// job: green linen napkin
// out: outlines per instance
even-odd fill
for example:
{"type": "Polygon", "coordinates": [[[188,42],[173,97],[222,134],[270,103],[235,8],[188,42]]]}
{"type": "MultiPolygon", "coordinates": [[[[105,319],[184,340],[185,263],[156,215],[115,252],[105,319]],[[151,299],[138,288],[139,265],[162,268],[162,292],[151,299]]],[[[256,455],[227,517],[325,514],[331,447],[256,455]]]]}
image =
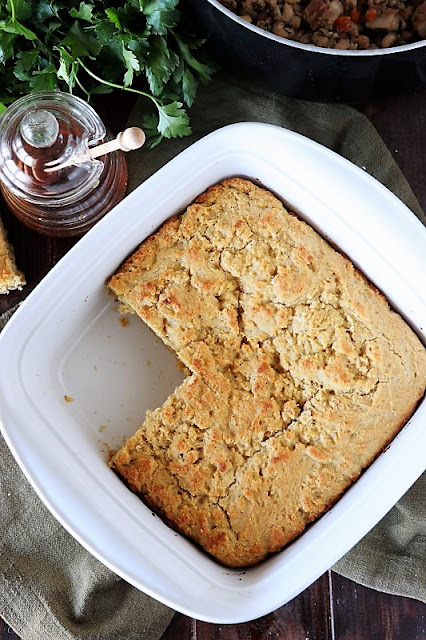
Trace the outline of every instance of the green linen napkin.
{"type": "MultiPolygon", "coordinates": [[[[173,614],[170,610],[141,593],[114,575],[80,546],[47,511],[18,468],[4,442],[0,439],[0,484],[1,506],[0,539],[0,614],[24,640],[131,640],[135,639],[154,640],[161,637],[173,614]]],[[[191,113],[193,133],[189,138],[166,141],[152,151],[146,147],[129,155],[129,190],[133,189],[191,143],[217,128],[240,121],[261,121],[292,129],[336,151],[364,169],[392,190],[426,225],[426,219],[409,186],[377,132],[365,116],[349,106],[308,103],[273,94],[221,73],[200,92],[191,113]]],[[[426,601],[426,573],[424,563],[426,552],[426,473],[375,528],[333,568],[336,572],[373,588],[426,601]]],[[[146,103],[140,100],[131,115],[128,125],[140,125],[146,103]]]]}

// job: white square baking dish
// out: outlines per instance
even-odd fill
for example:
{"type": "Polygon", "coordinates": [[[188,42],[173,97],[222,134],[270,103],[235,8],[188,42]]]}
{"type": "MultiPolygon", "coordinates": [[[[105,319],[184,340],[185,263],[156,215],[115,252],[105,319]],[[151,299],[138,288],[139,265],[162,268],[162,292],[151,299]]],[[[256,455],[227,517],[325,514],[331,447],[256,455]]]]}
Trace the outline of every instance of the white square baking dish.
{"type": "Polygon", "coordinates": [[[106,464],[109,450],[121,444],[142,421],[146,410],[160,405],[183,377],[172,354],[134,315],[124,322],[104,283],[125,257],[168,217],[184,209],[201,191],[224,178],[241,174],[265,185],[338,247],[366,274],[425,341],[426,307],[423,285],[426,279],[426,229],[398,199],[365,172],[325,148],[293,132],[261,123],[241,123],[220,129],[190,147],[141,185],[81,239],[30,295],[0,335],[0,421],[3,435],[31,484],[54,515],[90,552],[131,584],[173,608],[198,619],[219,623],[243,622],[264,615],[289,601],[314,581],[373,527],[426,469],[426,406],[424,400],[398,436],[330,511],[287,548],[256,567],[243,571],[224,568],[187,540],[169,528],[123,485],[106,464]]]}

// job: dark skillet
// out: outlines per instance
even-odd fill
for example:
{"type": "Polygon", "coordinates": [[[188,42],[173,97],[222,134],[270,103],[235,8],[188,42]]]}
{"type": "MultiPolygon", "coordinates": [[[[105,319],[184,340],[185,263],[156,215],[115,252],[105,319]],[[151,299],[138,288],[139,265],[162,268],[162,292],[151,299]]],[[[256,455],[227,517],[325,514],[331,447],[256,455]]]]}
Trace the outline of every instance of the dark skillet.
{"type": "Polygon", "coordinates": [[[183,0],[182,5],[192,18],[224,64],[235,68],[256,79],[269,88],[285,95],[310,100],[360,104],[395,95],[411,93],[426,87],[426,40],[386,49],[364,50],[343,50],[329,49],[297,43],[274,35],[248,23],[225,8],[216,0],[183,0]]]}

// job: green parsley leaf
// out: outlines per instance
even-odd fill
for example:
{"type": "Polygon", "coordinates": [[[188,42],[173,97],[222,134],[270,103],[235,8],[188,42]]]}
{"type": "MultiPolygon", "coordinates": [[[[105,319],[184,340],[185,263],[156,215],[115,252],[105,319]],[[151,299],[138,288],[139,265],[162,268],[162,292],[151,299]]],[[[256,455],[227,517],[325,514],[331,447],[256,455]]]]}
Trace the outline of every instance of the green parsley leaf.
{"type": "Polygon", "coordinates": [[[56,17],[56,13],[53,10],[50,2],[47,1],[37,2],[34,12],[34,16],[36,23],[40,24],[45,22],[51,19],[56,17]]]}
{"type": "Polygon", "coordinates": [[[79,18],[88,22],[92,22],[93,16],[94,4],[83,2],[81,2],[78,10],[72,7],[70,11],[70,16],[74,18],[79,18]]]}
{"type": "Polygon", "coordinates": [[[99,42],[102,46],[107,45],[113,36],[115,32],[115,27],[113,23],[109,20],[105,19],[101,19],[96,22],[96,35],[99,42]]]}
{"type": "Polygon", "coordinates": [[[159,95],[162,89],[169,79],[172,73],[179,63],[179,59],[177,55],[169,49],[167,42],[163,36],[153,36],[151,40],[151,44],[146,65],[146,74],[150,89],[154,95],[159,95]]]}
{"type": "Polygon", "coordinates": [[[180,38],[175,36],[181,53],[184,60],[191,68],[197,72],[203,82],[209,82],[211,78],[212,72],[211,68],[205,64],[202,63],[193,56],[190,49],[189,45],[180,38]]]}
{"type": "Polygon", "coordinates": [[[163,139],[163,135],[158,133],[158,118],[153,114],[148,114],[143,117],[142,126],[146,135],[147,139],[147,144],[149,148],[153,148],[157,146],[163,139]]]}
{"type": "Polygon", "coordinates": [[[185,102],[190,108],[193,104],[196,96],[197,84],[196,79],[194,75],[189,69],[185,69],[183,73],[182,80],[182,89],[185,102]]]}
{"type": "Polygon", "coordinates": [[[5,32],[1,34],[0,41],[0,63],[5,62],[13,58],[14,54],[14,44],[16,39],[16,35],[5,32]]]}
{"type": "Polygon", "coordinates": [[[16,20],[8,20],[10,21],[0,20],[0,31],[12,34],[25,36],[24,37],[29,40],[33,40],[37,38],[36,34],[32,31],[21,24],[16,20]]]}
{"type": "Polygon", "coordinates": [[[118,12],[116,9],[112,8],[107,8],[105,11],[106,14],[111,23],[118,29],[120,30],[122,28],[118,12]]]}
{"type": "Polygon", "coordinates": [[[152,27],[154,34],[165,35],[168,29],[171,29],[176,26],[179,18],[179,13],[177,10],[178,0],[140,0],[140,4],[147,18],[147,22],[152,27]]]}
{"type": "MultiPolygon", "coordinates": [[[[14,10],[14,15],[16,20],[20,22],[24,22],[31,19],[32,15],[32,4],[26,0],[13,0],[14,10]]],[[[9,0],[9,3],[11,7],[11,0],[9,0]]]]}
{"type": "Polygon", "coordinates": [[[78,64],[72,56],[68,52],[64,47],[58,47],[60,55],[59,67],[57,73],[58,78],[66,82],[69,91],[72,93],[76,83],[76,78],[77,74],[78,64]]]}
{"type": "Polygon", "coordinates": [[[160,134],[166,138],[181,137],[186,135],[190,135],[191,131],[188,115],[182,107],[182,103],[176,101],[163,106],[158,106],[159,116],[159,120],[157,128],[160,134]]]}
{"type": "Polygon", "coordinates": [[[39,53],[36,48],[31,50],[18,53],[18,59],[15,65],[14,72],[13,72],[17,79],[25,82],[28,80],[29,72],[36,68],[37,64],[39,60],[39,53]]]}
{"type": "Polygon", "coordinates": [[[124,76],[124,85],[127,87],[131,85],[133,81],[134,72],[140,70],[140,67],[138,59],[133,52],[125,48],[123,43],[123,57],[125,65],[127,70],[124,76]]]}
{"type": "Polygon", "coordinates": [[[62,46],[67,47],[73,57],[89,56],[93,55],[96,56],[101,51],[101,46],[97,39],[89,35],[82,28],[78,21],[74,21],[67,34],[62,41],[62,46]]]}
{"type": "Polygon", "coordinates": [[[33,92],[40,91],[55,90],[57,82],[57,78],[56,69],[53,64],[49,64],[46,68],[40,71],[35,71],[30,79],[30,85],[33,92]]]}

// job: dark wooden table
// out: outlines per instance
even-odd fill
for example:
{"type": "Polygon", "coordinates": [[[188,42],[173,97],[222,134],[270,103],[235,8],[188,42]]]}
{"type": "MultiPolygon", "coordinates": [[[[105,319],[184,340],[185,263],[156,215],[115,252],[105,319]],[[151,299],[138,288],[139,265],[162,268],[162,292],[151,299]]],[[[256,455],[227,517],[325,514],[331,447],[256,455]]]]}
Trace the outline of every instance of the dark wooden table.
{"type": "MultiPolygon", "coordinates": [[[[271,614],[249,623],[233,625],[216,625],[195,621],[177,612],[161,640],[266,640],[426,640],[426,605],[408,598],[386,595],[358,585],[332,572],[328,572],[292,601],[271,614]]],[[[418,94],[390,99],[383,102],[366,105],[362,109],[379,131],[424,209],[426,209],[426,91],[418,94]]],[[[25,271],[28,283],[24,290],[0,297],[0,313],[24,299],[48,271],[76,241],[53,239],[37,235],[23,226],[7,212],[1,212],[15,250],[18,264],[25,271]]],[[[6,624],[0,621],[0,640],[20,640],[6,624]]],[[[116,133],[123,124],[117,122],[116,110],[108,123],[108,112],[102,117],[116,133]]],[[[120,110],[123,118],[129,106],[126,102],[126,108],[120,110]]]]}

